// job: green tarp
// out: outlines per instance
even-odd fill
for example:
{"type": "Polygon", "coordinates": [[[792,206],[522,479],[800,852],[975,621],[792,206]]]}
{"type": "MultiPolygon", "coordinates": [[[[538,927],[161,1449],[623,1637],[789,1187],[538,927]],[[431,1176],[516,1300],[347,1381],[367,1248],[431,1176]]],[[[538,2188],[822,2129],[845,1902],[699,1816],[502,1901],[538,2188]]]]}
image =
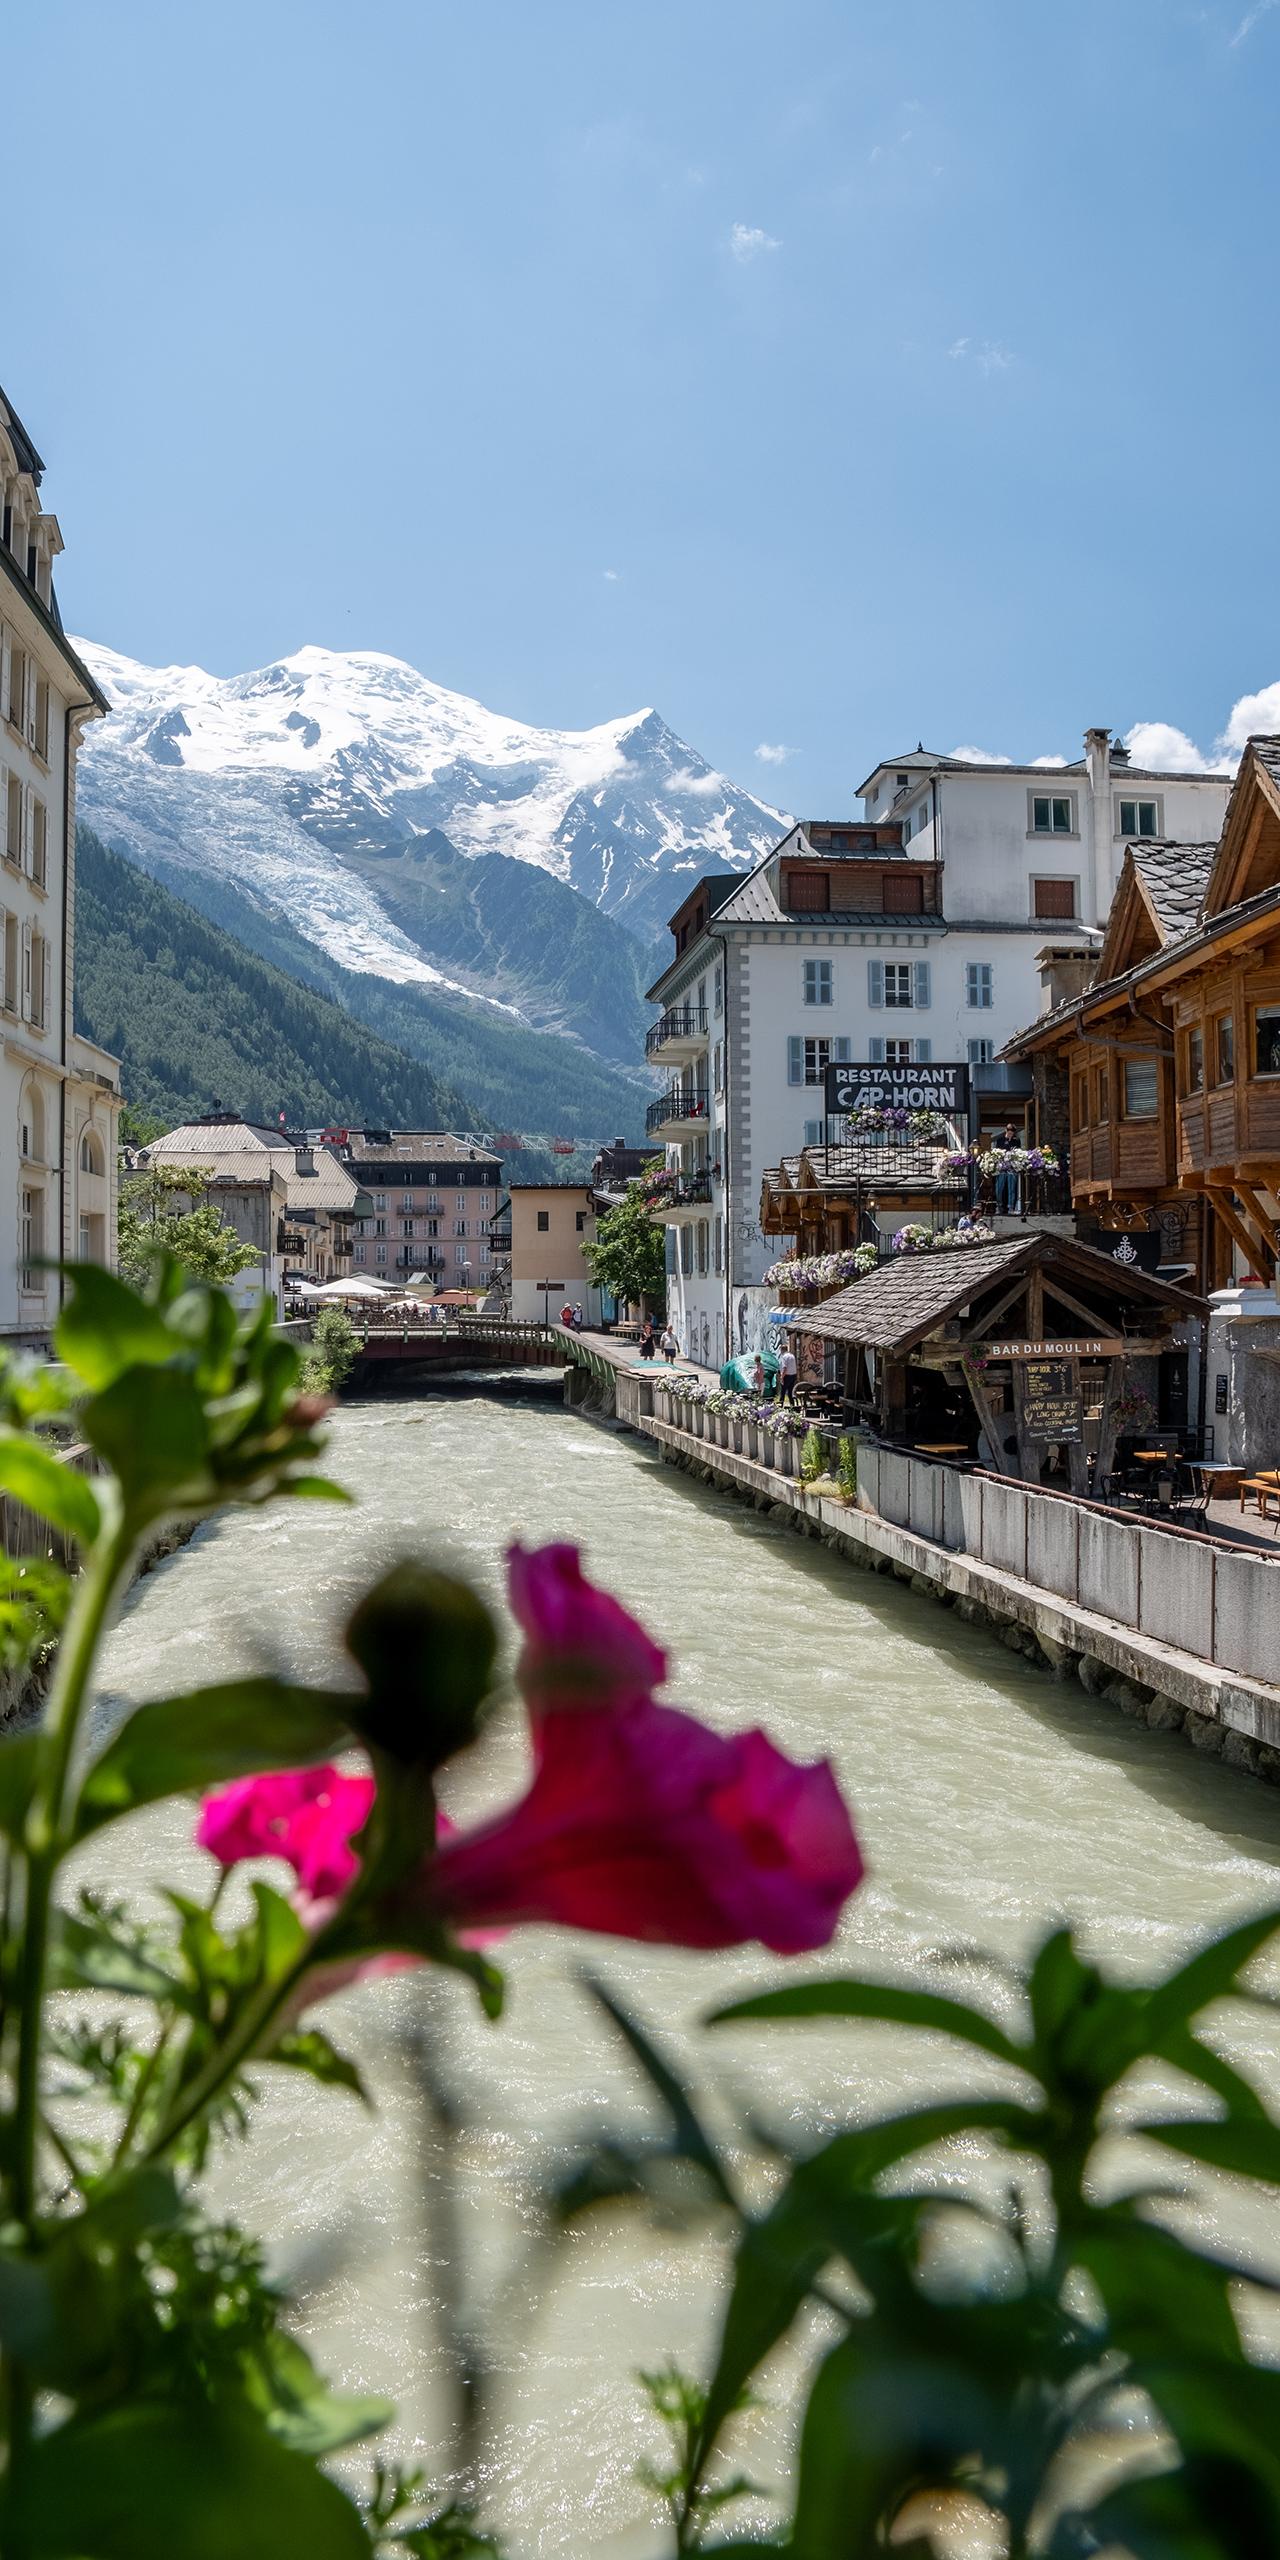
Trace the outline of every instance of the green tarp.
{"type": "MultiPolygon", "coordinates": [[[[720,1384],[723,1388],[749,1392],[754,1384],[755,1354],[746,1354],[731,1359],[723,1366],[720,1375],[720,1384]]],[[[762,1361],[767,1386],[772,1387],[778,1382],[779,1366],[776,1356],[766,1350],[759,1355],[762,1361]]]]}

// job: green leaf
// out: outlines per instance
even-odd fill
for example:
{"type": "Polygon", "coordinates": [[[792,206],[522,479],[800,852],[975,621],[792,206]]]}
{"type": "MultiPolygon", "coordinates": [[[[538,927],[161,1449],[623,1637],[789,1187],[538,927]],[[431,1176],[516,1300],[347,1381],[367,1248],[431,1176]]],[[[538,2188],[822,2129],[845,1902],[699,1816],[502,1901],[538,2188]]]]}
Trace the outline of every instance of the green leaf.
{"type": "Polygon", "coordinates": [[[1138,2362],[1184,2349],[1197,2354],[1212,2354],[1232,2363],[1245,2360],[1231,2297],[1232,2284],[1249,2274],[1243,2267],[1215,2259],[1187,2245],[1172,2231],[1114,2208],[1092,2214],[1072,2239],[1072,2258],[1092,2276],[1104,2302],[1110,2340],[1138,2362]]]}
{"type": "Polygon", "coordinates": [[[1185,2119],[1159,2123],[1138,2123],[1128,2129],[1135,2135],[1158,2142],[1192,2160],[1219,2171],[1280,2185],[1280,2127],[1263,2117],[1230,2118],[1220,2119],[1185,2119]]]}
{"type": "Polygon", "coordinates": [[[77,1837],[132,1809],[172,1795],[203,1790],[252,1772],[305,1766],[327,1758],[350,1743],[346,1700],[333,1693],[309,1689],[264,1676],[229,1682],[145,1703],[133,1713],[86,1776],[77,1811],[77,1837]]]}
{"type": "Polygon", "coordinates": [[[287,2033],[260,2059],[293,2067],[309,2073],[321,2084],[347,2088],[367,2106],[372,2104],[358,2069],[351,2059],[338,2051],[323,2033],[314,2028],[287,2033]]]}
{"type": "Polygon", "coordinates": [[[957,2362],[895,2356],[855,2330],[822,2364],[812,2389],[803,2428],[791,2560],[833,2560],[833,2554],[867,2554],[881,2546],[877,2529],[908,2490],[951,2481],[959,2465],[980,2450],[989,2458],[1000,2433],[1001,2411],[976,2370],[967,2370],[957,2362]]]}
{"type": "Polygon", "coordinates": [[[8,2250],[0,2253],[0,2346],[5,2354],[32,2364],[43,2353],[52,2332],[53,2308],[47,2274],[41,2266],[8,2250]]]}
{"type": "Polygon", "coordinates": [[[892,2022],[952,2034],[1023,2070],[1034,2069],[1033,2057],[983,2012],[945,1996],[889,1984],[876,1984],[853,1979],[833,1978],[784,1988],[744,1999],[711,2013],[706,2023],[715,2025],[746,2020],[768,2020],[836,2016],[892,2022]]]}
{"type": "Polygon", "coordinates": [[[60,1460],[29,1436],[15,1433],[0,1436],[0,1488],[42,1519],[76,1540],[82,1548],[92,1547],[100,1528],[99,1506],[87,1475],[60,1460]]]}
{"type": "Polygon", "coordinates": [[[58,1355],[93,1390],[108,1388],[126,1371],[141,1365],[160,1365],[173,1359],[176,1342],[158,1311],[114,1275],[102,1267],[83,1263],[68,1267],[69,1296],[59,1316],[53,1337],[58,1355]]]}
{"type": "Polygon", "coordinates": [[[1231,2109],[1245,2116],[1265,2118],[1266,2110],[1256,2091],[1232,2066],[1180,2022],[1167,2027],[1157,2038],[1148,2038],[1148,2050],[1201,2081],[1231,2109]]]}
{"type": "Polygon", "coordinates": [[[617,1999],[598,1979],[585,1970],[580,1978],[624,2038],[671,2118],[679,2151],[703,2169],[716,2191],[732,2204],[735,2200],[718,2156],[677,2073],[617,1999]]]}
{"type": "Polygon", "coordinates": [[[347,1489],[330,1479],[319,1475],[303,1475],[285,1479],[279,1489],[282,1495],[297,1499],[325,1501],[350,1506],[355,1498],[347,1489]]]}
{"type": "Polygon", "coordinates": [[[1280,1928],[1280,1911],[1272,1909],[1255,1916],[1211,1942],[1148,1995],[1146,2013],[1149,2031],[1157,2035],[1169,2024],[1188,2020],[1211,2002],[1232,1992],[1239,1972],[1280,1928]]]}
{"type": "Polygon", "coordinates": [[[370,2560],[371,2545],[358,2513],[340,2489],[305,2458],[282,2444],[257,2420],[195,2399],[189,2403],[141,2402],[72,2421],[37,2440],[31,2455],[26,2511],[22,2519],[33,2560],[179,2560],[325,2560],[370,2560]]]}
{"type": "Polygon", "coordinates": [[[204,1500],[208,1436],[203,1402],[194,1380],[185,1371],[141,1368],[124,1373],[86,1405],[81,1416],[86,1437],[119,1478],[127,1503],[147,1516],[177,1504],[181,1498],[204,1500]]]}
{"type": "Polygon", "coordinates": [[[293,2451],[315,2459],[381,2431],[395,2418],[394,2404],[378,2397],[337,2394],[320,2375],[300,2342],[276,2329],[265,2338],[251,2392],[273,2436],[293,2451]]]}
{"type": "Polygon", "coordinates": [[[143,1997],[155,2002],[189,2006],[189,1995],[183,1983],[159,1964],[117,1940],[109,1931],[72,1913],[60,1909],[54,1913],[51,1926],[51,1979],[53,1988],[91,1988],[143,1997]]]}

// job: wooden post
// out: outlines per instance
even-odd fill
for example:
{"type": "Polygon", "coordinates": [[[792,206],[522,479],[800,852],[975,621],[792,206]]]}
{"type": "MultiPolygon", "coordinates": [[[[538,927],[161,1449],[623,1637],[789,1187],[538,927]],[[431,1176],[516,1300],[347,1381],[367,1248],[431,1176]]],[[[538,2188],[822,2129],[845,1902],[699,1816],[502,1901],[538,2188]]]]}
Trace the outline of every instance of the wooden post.
{"type": "Polygon", "coordinates": [[[899,1441],[904,1440],[906,1431],[906,1368],[903,1362],[886,1357],[882,1364],[881,1395],[882,1426],[886,1437],[899,1441]]]}
{"type": "Polygon", "coordinates": [[[983,1383],[969,1357],[964,1362],[963,1373],[982,1430],[985,1434],[991,1451],[994,1467],[1003,1474],[1009,1472],[1001,1434],[983,1383]]]}
{"type": "MultiPolygon", "coordinates": [[[[1014,1362],[1013,1367],[1013,1391],[1019,1475],[1026,1481],[1038,1486],[1040,1482],[1042,1461],[1040,1452],[1027,1427],[1024,1412],[1024,1368],[1022,1362],[1014,1362]]],[[[1035,1312],[1032,1294],[1029,1289],[1029,1319],[1035,1312]]],[[[1031,1338],[1040,1339],[1038,1333],[1031,1338]]]]}
{"type": "Polygon", "coordinates": [[[1107,1376],[1100,1422],[1099,1440],[1095,1466],[1094,1487],[1095,1497],[1100,1500],[1105,1499],[1104,1484],[1112,1469],[1116,1432],[1115,1407],[1123,1364],[1120,1359],[1112,1358],[1107,1363],[1107,1376]]]}
{"type": "Polygon", "coordinates": [[[1027,1337],[1033,1341],[1041,1341],[1044,1337],[1044,1280],[1042,1268],[1036,1264],[1029,1272],[1027,1280],[1027,1337]]]}

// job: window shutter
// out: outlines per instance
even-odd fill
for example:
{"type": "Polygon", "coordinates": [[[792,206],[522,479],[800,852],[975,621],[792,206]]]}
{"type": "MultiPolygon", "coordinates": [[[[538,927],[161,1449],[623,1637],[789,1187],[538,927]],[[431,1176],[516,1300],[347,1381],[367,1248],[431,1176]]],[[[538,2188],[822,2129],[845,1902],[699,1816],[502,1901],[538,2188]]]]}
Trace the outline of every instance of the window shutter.
{"type": "Polygon", "coordinates": [[[841,1035],[835,1037],[833,1044],[833,1055],[836,1063],[845,1063],[850,1061],[852,1057],[852,1045],[850,1037],[841,1035]]]}
{"type": "Polygon", "coordinates": [[[885,1055],[885,1042],[883,1037],[871,1037],[868,1042],[868,1057],[870,1063],[883,1063],[885,1055]]]}
{"type": "Polygon", "coordinates": [[[42,939],[41,1025],[47,1029],[51,1019],[51,947],[48,939],[42,939]]]}
{"type": "Polygon", "coordinates": [[[916,962],[914,966],[913,974],[914,988],[914,1004],[917,1009],[926,1009],[930,1006],[931,970],[929,962],[916,962]]]}
{"type": "Polygon", "coordinates": [[[0,642],[0,712],[6,711],[9,704],[10,696],[11,645],[7,631],[0,642]]]}
{"type": "Polygon", "coordinates": [[[868,965],[868,1002],[873,1009],[882,1009],[884,1002],[884,963],[878,960],[869,960],[868,965]]]}
{"type": "Polygon", "coordinates": [[[931,1062],[932,1050],[931,1038],[917,1038],[914,1044],[916,1063],[931,1062]]]}
{"type": "Polygon", "coordinates": [[[34,855],[34,822],[33,817],[34,787],[24,783],[22,791],[22,818],[21,860],[23,870],[30,875],[33,869],[34,855]]]}
{"type": "Polygon", "coordinates": [[[823,1142],[824,1130],[824,1121],[817,1119],[804,1122],[804,1143],[806,1147],[819,1145],[823,1142]]]}
{"type": "Polygon", "coordinates": [[[801,1036],[788,1036],[787,1047],[787,1064],[788,1084],[793,1085],[801,1085],[804,1080],[804,1068],[803,1041],[801,1036]]]}
{"type": "Polygon", "coordinates": [[[31,1013],[32,978],[32,926],[28,920],[22,927],[22,1017],[29,1020],[31,1013]]]}

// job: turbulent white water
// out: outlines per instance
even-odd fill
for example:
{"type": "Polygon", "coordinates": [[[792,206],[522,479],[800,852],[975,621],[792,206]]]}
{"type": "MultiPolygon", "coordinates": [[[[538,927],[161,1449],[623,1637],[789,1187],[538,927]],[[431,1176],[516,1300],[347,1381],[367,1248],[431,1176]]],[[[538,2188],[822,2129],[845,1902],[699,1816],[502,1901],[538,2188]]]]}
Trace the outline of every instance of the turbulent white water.
{"type": "MultiPolygon", "coordinates": [[[[890,1971],[956,1942],[1020,1951],[1047,1919],[1072,1915],[1096,1950],[1147,1970],[1191,1935],[1280,1896],[1280,1797],[1050,1680],[902,1586],[869,1577],[661,1467],[649,1447],[561,1412],[477,1395],[354,1406],[337,1418],[331,1468],[360,1500],[354,1513],[317,1505],[230,1517],[140,1585],[111,1644],[106,1671],[116,1705],[268,1661],[315,1678],[332,1671],[334,1625],[371,1572],[413,1547],[446,1553],[495,1590],[505,1541],[568,1535],[672,1650],[672,1697],[723,1728],[763,1722],[797,1758],[832,1754],[856,1812],[870,1870],[832,1958],[890,1971]]],[[[441,2041],[470,2115],[458,2216],[473,2305],[503,2304],[488,2339],[494,2369],[484,2481],[486,2512],[509,2531],[515,2560],[632,2560],[664,2547],[655,2515],[631,2475],[662,2447],[629,2379],[637,2365],[704,2356],[715,2316],[716,2246],[624,2220],[575,2234],[546,2293],[533,2285],[530,2145],[546,2160],[575,2128],[611,2112],[640,2127],[647,2104],[626,2056],[578,1984],[586,1957],[699,2075],[795,2133],[869,2110],[918,2083],[922,2044],[887,2031],[817,2026],[711,2038],[696,2032],[701,2011],[782,1969],[758,1950],[714,1959],[527,1930],[504,1948],[509,2014],[497,2029],[478,2020],[464,1986],[405,1975],[335,2001],[325,2022],[367,2068],[378,2112],[273,2072],[251,2147],[223,2161],[218,2196],[307,2284],[307,2332],[342,2385],[387,2391],[402,2410],[396,2449],[433,2465],[445,2458],[448,2405],[431,2311],[439,2280],[423,2206],[442,2200],[441,2152],[410,2090],[400,2036],[421,2022],[441,2041]]],[[[187,1816],[163,1814],[111,1832],[92,1868],[121,1891],[198,1866],[187,1816]]],[[[465,1816],[515,1790],[523,1759],[512,1709],[448,1791],[449,1810],[465,1816]]],[[[778,2368],[738,2450],[758,2478],[785,2461],[787,2368],[778,2368]]],[[[927,2067],[968,2086],[977,2067],[938,2044],[927,2067]]]]}

